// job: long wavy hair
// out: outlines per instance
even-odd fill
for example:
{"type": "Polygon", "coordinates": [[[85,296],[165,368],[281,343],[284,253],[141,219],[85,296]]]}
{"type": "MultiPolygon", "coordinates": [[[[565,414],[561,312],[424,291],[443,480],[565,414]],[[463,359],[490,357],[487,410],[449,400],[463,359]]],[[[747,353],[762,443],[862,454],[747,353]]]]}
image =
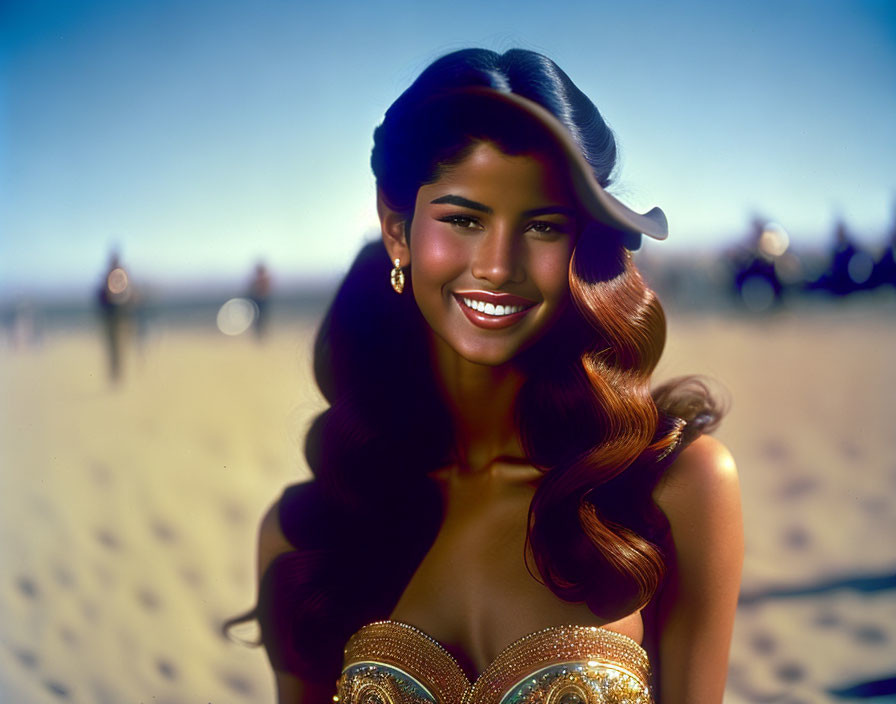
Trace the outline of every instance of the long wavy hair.
{"type": "MultiPolygon", "coordinates": [[[[427,326],[409,293],[397,297],[388,286],[390,263],[380,242],[364,246],[339,289],[319,330],[314,353],[315,378],[329,405],[307,432],[306,455],[315,479],[293,491],[289,510],[280,510],[281,527],[297,550],[277,558],[262,579],[256,615],[275,666],[314,680],[336,677],[345,640],[366,622],[387,618],[441,525],[441,498],[428,474],[453,461],[453,428],[426,357],[427,326]]],[[[633,264],[624,234],[590,221],[578,237],[568,273],[572,301],[544,338],[515,360],[526,374],[514,411],[527,459],[544,472],[530,505],[526,559],[531,571],[561,599],[585,603],[602,618],[615,619],[646,605],[660,585],[664,569],[663,536],[668,524],[651,499],[656,483],[685,437],[710,427],[719,414],[704,386],[697,379],[676,380],[651,393],[650,381],[666,340],[662,307],[633,264]]],[[[538,129],[519,116],[444,114],[421,120],[420,108],[431,96],[461,86],[484,86],[516,93],[544,106],[568,128],[602,186],[610,185],[616,161],[615,137],[594,105],[549,58],[516,48],[503,54],[470,48],[438,59],[394,102],[375,132],[371,163],[382,198],[410,221],[418,187],[437,179],[446,167],[463,159],[477,142],[490,141],[509,154],[553,149],[538,129]]]]}

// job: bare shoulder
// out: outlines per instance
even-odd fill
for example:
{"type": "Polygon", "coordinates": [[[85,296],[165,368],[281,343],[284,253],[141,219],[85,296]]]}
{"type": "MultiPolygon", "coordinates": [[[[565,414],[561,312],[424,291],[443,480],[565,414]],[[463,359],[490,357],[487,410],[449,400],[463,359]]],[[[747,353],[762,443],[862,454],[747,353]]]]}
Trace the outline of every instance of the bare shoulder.
{"type": "Polygon", "coordinates": [[[739,503],[739,486],[737,470],[734,459],[726,446],[712,436],[702,435],[688,446],[670,466],[657,486],[653,497],[672,523],[675,517],[688,515],[695,511],[702,513],[714,506],[722,508],[734,502],[739,503]]]}
{"type": "Polygon", "coordinates": [[[721,442],[709,436],[701,436],[682,452],[669,468],[654,492],[656,502],[669,521],[674,553],[659,600],[660,648],[660,688],[663,702],[722,702],[728,654],[738,595],[743,554],[743,532],[737,471],[731,454],[721,442]]]}
{"type": "Polygon", "coordinates": [[[259,527],[257,561],[259,579],[271,564],[279,555],[296,550],[294,546],[287,540],[282,531],[280,520],[280,500],[278,499],[266,510],[259,527]]]}
{"type": "MultiPolygon", "coordinates": [[[[669,521],[678,563],[684,569],[702,570],[717,559],[726,562],[742,553],[743,535],[740,490],[737,470],[733,457],[724,444],[710,436],[701,436],[683,451],[669,467],[654,492],[654,499],[669,521]]],[[[740,569],[733,561],[726,569],[730,568],[732,574],[740,569]]]]}

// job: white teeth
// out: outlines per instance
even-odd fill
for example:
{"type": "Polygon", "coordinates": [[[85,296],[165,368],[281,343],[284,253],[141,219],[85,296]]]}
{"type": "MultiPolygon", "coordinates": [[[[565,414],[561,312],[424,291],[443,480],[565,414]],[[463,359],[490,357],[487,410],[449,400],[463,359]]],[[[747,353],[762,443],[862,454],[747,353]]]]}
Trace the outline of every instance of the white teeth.
{"type": "Polygon", "coordinates": [[[491,316],[500,317],[517,313],[525,309],[523,306],[501,305],[497,305],[467,298],[462,298],[463,303],[469,308],[491,316]]]}

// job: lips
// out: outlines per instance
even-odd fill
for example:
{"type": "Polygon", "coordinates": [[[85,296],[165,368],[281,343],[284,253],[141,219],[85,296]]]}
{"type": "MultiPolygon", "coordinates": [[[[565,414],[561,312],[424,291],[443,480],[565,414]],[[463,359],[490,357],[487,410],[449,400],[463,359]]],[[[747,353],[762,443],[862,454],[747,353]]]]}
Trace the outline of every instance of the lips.
{"type": "Polygon", "coordinates": [[[525,317],[530,309],[537,305],[534,301],[510,294],[476,290],[472,291],[460,291],[453,294],[460,308],[471,322],[476,326],[487,329],[498,329],[511,326],[525,317]]]}

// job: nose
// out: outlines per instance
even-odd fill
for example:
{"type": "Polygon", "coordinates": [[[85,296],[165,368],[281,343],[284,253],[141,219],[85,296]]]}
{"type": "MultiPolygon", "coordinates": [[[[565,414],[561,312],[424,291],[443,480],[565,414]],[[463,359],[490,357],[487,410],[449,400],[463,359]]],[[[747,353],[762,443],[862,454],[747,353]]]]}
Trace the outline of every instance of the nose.
{"type": "Polygon", "coordinates": [[[472,273],[475,278],[490,283],[492,287],[499,288],[506,283],[522,281],[521,253],[519,249],[519,243],[511,228],[503,227],[495,227],[483,233],[476,249],[472,267],[472,273]]]}

